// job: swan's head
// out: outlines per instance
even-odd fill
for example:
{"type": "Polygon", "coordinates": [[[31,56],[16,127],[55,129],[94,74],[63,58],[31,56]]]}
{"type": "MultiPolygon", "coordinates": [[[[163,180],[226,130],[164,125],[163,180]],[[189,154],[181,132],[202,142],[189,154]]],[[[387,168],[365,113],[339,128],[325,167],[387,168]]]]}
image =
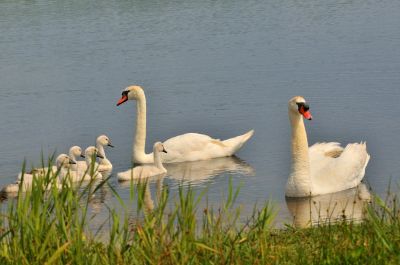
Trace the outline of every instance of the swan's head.
{"type": "Polygon", "coordinates": [[[167,152],[164,147],[162,143],[160,142],[156,142],[153,147],[153,151],[156,152],[162,152],[167,153],[167,152]]]}
{"type": "Polygon", "coordinates": [[[90,146],[85,149],[85,157],[89,158],[92,157],[97,157],[102,159],[105,157],[100,154],[99,153],[97,148],[93,146],[90,146]]]}
{"type": "Polygon", "coordinates": [[[56,163],[59,168],[63,167],[65,168],[69,167],[70,164],[75,164],[77,163],[73,161],[68,155],[64,154],[61,154],[57,157],[56,162],[56,163]]]}
{"type": "Polygon", "coordinates": [[[100,135],[96,140],[96,143],[104,146],[114,147],[111,143],[111,141],[108,136],[104,135],[100,135]]]}
{"type": "Polygon", "coordinates": [[[309,106],[306,102],[304,98],[300,96],[296,96],[289,100],[288,107],[289,111],[298,115],[302,115],[305,119],[310,120],[312,120],[312,116],[309,110],[309,106]]]}
{"type": "Polygon", "coordinates": [[[122,92],[122,94],[120,99],[117,103],[117,107],[118,106],[122,104],[128,100],[135,100],[139,98],[144,95],[144,91],[143,90],[140,86],[135,85],[125,88],[122,92]]]}
{"type": "Polygon", "coordinates": [[[82,151],[82,149],[78,146],[72,146],[69,150],[69,154],[75,157],[79,156],[84,157],[82,151]]]}

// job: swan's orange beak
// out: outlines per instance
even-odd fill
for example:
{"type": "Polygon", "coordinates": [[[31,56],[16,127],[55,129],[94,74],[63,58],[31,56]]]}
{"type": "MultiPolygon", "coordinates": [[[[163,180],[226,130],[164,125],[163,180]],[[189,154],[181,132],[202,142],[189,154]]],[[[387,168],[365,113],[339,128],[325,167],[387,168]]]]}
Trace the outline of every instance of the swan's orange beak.
{"type": "Polygon", "coordinates": [[[128,96],[124,94],[123,96],[122,94],[122,96],[117,103],[117,107],[118,106],[122,104],[128,100],[128,96]]]}
{"type": "Polygon", "coordinates": [[[300,114],[302,114],[304,118],[308,120],[312,120],[312,116],[309,110],[308,109],[306,110],[304,106],[301,106],[299,110],[300,114]]]}

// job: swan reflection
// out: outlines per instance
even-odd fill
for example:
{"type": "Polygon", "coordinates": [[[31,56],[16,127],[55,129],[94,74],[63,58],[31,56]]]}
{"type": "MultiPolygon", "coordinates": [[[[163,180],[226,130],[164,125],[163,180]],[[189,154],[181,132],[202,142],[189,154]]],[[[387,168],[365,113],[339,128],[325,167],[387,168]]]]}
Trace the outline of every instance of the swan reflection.
{"type": "Polygon", "coordinates": [[[170,178],[181,181],[188,182],[192,184],[199,184],[206,181],[210,178],[226,173],[238,174],[242,174],[247,176],[251,176],[255,175],[255,171],[252,166],[251,166],[239,158],[235,156],[230,157],[216,158],[214,159],[201,161],[185,162],[169,164],[164,164],[167,170],[167,174],[170,178]]]}
{"type": "Polygon", "coordinates": [[[293,224],[297,227],[306,227],[327,222],[334,222],[340,220],[344,220],[363,221],[365,214],[365,206],[371,200],[371,196],[365,184],[362,183],[355,188],[335,193],[329,194],[306,198],[290,198],[286,197],[286,201],[289,211],[293,218],[293,224]]]}
{"type": "Polygon", "coordinates": [[[156,200],[159,201],[162,192],[163,186],[163,180],[166,175],[165,173],[157,176],[151,177],[144,179],[134,179],[126,181],[119,181],[119,185],[123,188],[129,189],[135,185],[141,184],[144,185],[144,195],[143,200],[144,204],[144,208],[146,212],[147,213],[151,212],[154,208],[154,201],[151,196],[150,185],[151,184],[155,182],[156,184],[156,200]]]}

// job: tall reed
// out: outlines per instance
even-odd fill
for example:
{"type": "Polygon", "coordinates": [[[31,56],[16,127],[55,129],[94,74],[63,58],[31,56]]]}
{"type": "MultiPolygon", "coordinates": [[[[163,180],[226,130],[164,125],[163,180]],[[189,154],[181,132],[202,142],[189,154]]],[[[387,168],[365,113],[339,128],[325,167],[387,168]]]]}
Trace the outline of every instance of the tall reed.
{"type": "Polygon", "coordinates": [[[229,181],[226,197],[218,207],[210,207],[203,203],[208,200],[206,192],[197,192],[190,187],[180,187],[176,195],[172,195],[166,185],[157,195],[154,203],[149,196],[149,183],[144,180],[138,183],[131,183],[129,199],[124,201],[106,179],[99,182],[82,183],[74,188],[65,180],[61,189],[57,189],[53,184],[47,192],[43,187],[55,183],[58,173],[50,173],[34,182],[32,190],[25,193],[20,192],[15,200],[9,200],[0,218],[0,264],[282,264],[380,264],[387,263],[398,264],[400,260],[400,217],[397,196],[385,200],[375,197],[373,204],[366,208],[368,214],[363,223],[357,223],[347,220],[301,229],[288,225],[283,229],[275,229],[273,225],[276,209],[268,202],[253,208],[253,213],[247,217],[243,216],[235,201],[240,191],[229,181]],[[90,228],[90,221],[93,217],[89,210],[90,203],[96,193],[106,184],[121,206],[119,210],[108,205],[109,225],[106,237],[100,235],[101,226],[96,229],[90,228]]]}

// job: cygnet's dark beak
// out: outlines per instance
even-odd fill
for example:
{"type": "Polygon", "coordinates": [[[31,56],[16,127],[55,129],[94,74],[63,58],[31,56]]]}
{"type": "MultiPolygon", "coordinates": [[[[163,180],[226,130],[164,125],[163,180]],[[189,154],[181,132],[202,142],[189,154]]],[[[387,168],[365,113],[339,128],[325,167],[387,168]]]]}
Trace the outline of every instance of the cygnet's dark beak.
{"type": "Polygon", "coordinates": [[[81,154],[80,157],[85,158],[85,155],[83,154],[81,154]]]}
{"type": "Polygon", "coordinates": [[[163,148],[162,152],[167,153],[169,153],[164,149],[166,148],[163,148]]]}
{"type": "Polygon", "coordinates": [[[104,156],[98,153],[97,154],[96,156],[99,158],[104,159],[104,156]]]}
{"type": "Polygon", "coordinates": [[[69,160],[69,164],[76,164],[76,162],[72,160],[69,160]]]}
{"type": "Polygon", "coordinates": [[[114,146],[110,143],[108,143],[107,146],[114,148],[114,146]]]}

